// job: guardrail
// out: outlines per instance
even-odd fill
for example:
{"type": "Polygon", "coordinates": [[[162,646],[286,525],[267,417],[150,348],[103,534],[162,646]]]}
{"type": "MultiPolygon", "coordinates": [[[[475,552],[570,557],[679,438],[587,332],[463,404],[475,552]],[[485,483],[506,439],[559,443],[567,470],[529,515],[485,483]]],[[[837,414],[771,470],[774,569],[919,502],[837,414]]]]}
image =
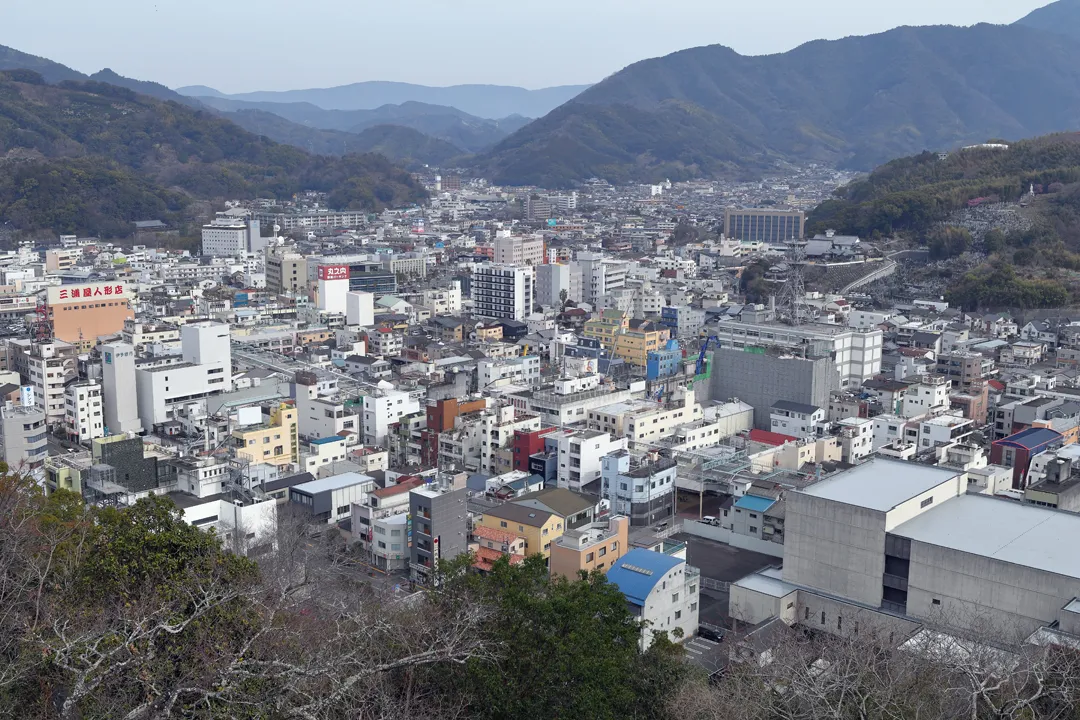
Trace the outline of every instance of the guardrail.
{"type": "Polygon", "coordinates": [[[701,579],[701,584],[703,588],[725,592],[729,591],[731,583],[717,580],[703,576],[701,579]]]}

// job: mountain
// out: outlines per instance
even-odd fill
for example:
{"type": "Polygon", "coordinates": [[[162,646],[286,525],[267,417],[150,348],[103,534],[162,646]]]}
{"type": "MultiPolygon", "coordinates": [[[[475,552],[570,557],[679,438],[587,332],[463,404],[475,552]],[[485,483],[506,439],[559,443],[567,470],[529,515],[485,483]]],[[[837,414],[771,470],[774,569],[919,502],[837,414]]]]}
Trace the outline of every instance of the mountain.
{"type": "Polygon", "coordinates": [[[0,71],[6,71],[22,69],[31,70],[42,76],[46,82],[55,83],[67,80],[79,80],[86,79],[85,75],[68,67],[50,60],[18,51],[6,46],[0,46],[0,71]]]}
{"type": "Polygon", "coordinates": [[[1080,41],[1080,0],[1059,0],[1059,1],[1038,9],[1016,22],[1015,24],[1066,35],[1080,41]]]}
{"type": "Polygon", "coordinates": [[[962,277],[950,279],[946,296],[949,302],[967,309],[1013,307],[1057,307],[1080,295],[1080,173],[1080,132],[1055,134],[1011,143],[975,146],[950,153],[944,158],[934,151],[894,160],[836,192],[836,197],[819,205],[808,217],[808,232],[819,232],[831,227],[838,232],[866,237],[899,236],[928,245],[932,260],[947,260],[973,248],[987,255],[988,261],[962,277]],[[973,206],[986,208],[966,217],[955,213],[973,206]],[[1011,209],[1001,207],[1000,202],[1014,203],[1011,209]]]}
{"type": "Polygon", "coordinates": [[[503,120],[490,120],[473,116],[452,107],[432,105],[416,102],[408,102],[398,105],[386,105],[372,110],[325,110],[310,103],[253,102],[205,96],[198,100],[208,106],[227,112],[254,110],[272,113],[293,122],[325,130],[337,130],[356,133],[378,125],[398,125],[410,128],[452,144],[464,151],[472,153],[489,149],[499,141],[528,122],[527,118],[512,116],[503,120]]]}
{"type": "Polygon", "coordinates": [[[1024,26],[979,25],[972,27],[906,27],[871,36],[808,43],[784,54],[748,58],[722,46],[700,47],[633,64],[583,92],[577,98],[519,130],[477,159],[474,168],[497,183],[560,186],[597,176],[615,180],[650,180],[704,176],[756,168],[780,159],[868,169],[888,159],[927,149],[946,149],[998,137],[1027,137],[1076,127],[1080,117],[1080,42],[1024,26]]]}
{"type": "Polygon", "coordinates": [[[90,76],[91,80],[129,89],[137,93],[162,100],[177,102],[195,107],[203,107],[202,103],[195,99],[178,93],[168,87],[155,82],[137,80],[119,75],[110,69],[106,68],[90,76]]]}
{"type": "Polygon", "coordinates": [[[209,112],[140,95],[128,89],[94,81],[66,81],[57,86],[25,69],[0,76],[0,225],[6,222],[20,230],[96,234],[107,238],[128,235],[134,220],[153,218],[181,222],[192,199],[212,200],[254,196],[286,198],[305,190],[326,192],[331,206],[373,210],[418,202],[427,196],[423,189],[410,175],[375,153],[337,158],[318,156],[263,138],[209,112]]]}
{"type": "Polygon", "coordinates": [[[463,154],[460,149],[448,143],[403,126],[383,125],[374,126],[357,133],[314,128],[287,120],[275,114],[260,110],[240,110],[232,112],[224,112],[223,116],[249,131],[281,143],[292,145],[316,154],[337,155],[372,152],[381,154],[393,161],[408,164],[425,164],[440,165],[463,154]]]}
{"type": "Polygon", "coordinates": [[[203,86],[178,87],[177,92],[194,97],[219,97],[250,102],[307,103],[329,110],[371,110],[387,105],[398,105],[411,102],[448,106],[481,118],[495,119],[515,115],[539,117],[573,98],[589,86],[585,85],[561,86],[532,90],[516,87],[492,85],[461,85],[446,87],[433,87],[404,83],[375,81],[358,83],[330,88],[281,91],[262,91],[227,95],[203,86]]]}

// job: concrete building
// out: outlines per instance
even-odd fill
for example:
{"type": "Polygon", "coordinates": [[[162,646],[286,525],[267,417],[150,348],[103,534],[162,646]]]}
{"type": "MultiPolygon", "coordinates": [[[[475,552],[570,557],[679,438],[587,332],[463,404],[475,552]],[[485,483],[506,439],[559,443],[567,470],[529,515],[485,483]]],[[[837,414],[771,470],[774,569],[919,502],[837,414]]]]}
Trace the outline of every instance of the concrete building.
{"type": "Polygon", "coordinates": [[[561,292],[566,291],[568,301],[576,302],[582,302],[581,291],[581,266],[566,264],[552,264],[540,264],[535,268],[536,276],[536,303],[545,306],[561,308],[561,292]]]}
{"type": "Polygon", "coordinates": [[[370,327],[374,325],[374,295],[368,292],[356,291],[349,291],[346,295],[346,321],[349,326],[370,327]]]}
{"type": "Polygon", "coordinates": [[[967,492],[969,484],[961,471],[889,460],[877,459],[787,495],[783,577],[757,575],[732,585],[730,607],[736,620],[756,623],[770,615],[840,635],[873,629],[911,633],[923,621],[942,623],[966,631],[1038,633],[1048,641],[1080,630],[1074,601],[1080,594],[1080,564],[1066,539],[1080,533],[1080,515],[967,492]]]}
{"type": "Polygon", "coordinates": [[[549,566],[552,577],[560,576],[572,581],[577,580],[582,572],[590,573],[594,570],[605,571],[629,550],[628,535],[630,524],[629,518],[620,515],[610,516],[605,527],[590,526],[577,529],[567,529],[551,546],[549,561],[549,566]]]}
{"type": "Polygon", "coordinates": [[[135,384],[138,396],[139,416],[146,432],[152,432],[154,426],[174,418],[175,406],[232,390],[232,368],[229,326],[219,323],[205,322],[186,325],[181,329],[182,362],[135,370],[135,384]]]}
{"type": "Polygon", "coordinates": [[[995,364],[993,360],[979,353],[957,350],[938,353],[936,361],[936,370],[938,374],[948,377],[955,384],[955,388],[965,392],[970,392],[974,382],[991,378],[995,369],[995,364]]]}
{"type": "Polygon", "coordinates": [[[409,512],[412,519],[412,536],[410,570],[410,579],[425,586],[434,582],[441,562],[450,560],[467,551],[468,539],[468,517],[467,506],[468,490],[464,488],[453,489],[436,485],[432,485],[411,490],[409,496],[409,512]]]}
{"type": "Polygon", "coordinates": [[[950,381],[943,376],[925,376],[919,381],[908,386],[903,398],[903,405],[901,413],[905,418],[916,418],[927,414],[943,412],[950,407],[950,381]]]}
{"type": "Polygon", "coordinates": [[[557,486],[563,488],[578,492],[601,477],[603,458],[614,452],[627,449],[627,438],[614,439],[607,433],[594,430],[586,430],[576,431],[560,429],[544,437],[545,447],[552,446],[557,454],[557,486]]]}
{"type": "Polygon", "coordinates": [[[374,478],[359,473],[348,472],[292,486],[289,490],[289,502],[292,507],[297,508],[309,516],[311,524],[333,524],[350,517],[352,504],[362,502],[374,487],[374,478]]]}
{"type": "Polygon", "coordinates": [[[292,402],[282,402],[262,408],[262,422],[254,426],[248,426],[233,431],[233,441],[237,456],[246,460],[250,463],[264,463],[282,468],[300,470],[300,443],[298,435],[298,410],[292,402]]]}
{"type": "Polygon", "coordinates": [[[267,242],[261,236],[259,221],[255,220],[246,221],[240,218],[217,217],[209,224],[202,226],[202,255],[206,256],[239,258],[248,253],[262,253],[267,242]]]}
{"type": "Polygon", "coordinates": [[[682,426],[704,419],[704,412],[700,404],[696,402],[694,390],[682,387],[675,390],[669,403],[662,403],[645,400],[631,400],[600,407],[588,413],[587,427],[605,432],[615,437],[626,437],[629,449],[647,449],[655,447],[659,441],[675,434],[682,426]]]}
{"type": "Polygon", "coordinates": [[[362,397],[362,424],[364,445],[385,445],[390,427],[402,417],[419,412],[420,408],[418,397],[414,397],[414,393],[393,389],[387,389],[370,392],[362,397]]]}
{"type": "Polygon", "coordinates": [[[673,519],[675,513],[675,495],[677,468],[675,460],[648,454],[634,458],[625,450],[619,450],[602,457],[601,497],[609,501],[613,512],[629,517],[632,526],[649,526],[661,521],[673,519]]]}
{"type": "Polygon", "coordinates": [[[70,439],[81,444],[88,445],[92,439],[105,436],[105,422],[103,408],[102,386],[96,382],[87,381],[70,384],[66,389],[66,406],[65,429],[70,439]]]}
{"type": "Polygon", "coordinates": [[[48,430],[46,413],[38,406],[18,406],[9,403],[0,407],[0,446],[3,450],[3,460],[12,470],[29,472],[42,466],[48,454],[48,430]]]}
{"type": "Polygon", "coordinates": [[[529,266],[499,265],[482,265],[476,269],[472,282],[472,295],[474,302],[473,315],[478,318],[523,320],[532,312],[535,301],[534,287],[535,283],[534,269],[529,266]]]}
{"type": "Polygon", "coordinates": [[[539,384],[541,360],[537,355],[529,355],[521,357],[494,359],[484,358],[477,361],[477,388],[483,392],[501,385],[512,384],[534,386],[539,384]]]}
{"type": "Polygon", "coordinates": [[[689,638],[697,632],[699,615],[700,572],[680,558],[636,547],[623,555],[607,572],[608,581],[616,585],[626,598],[632,613],[645,624],[642,631],[641,648],[646,649],[653,643],[654,632],[666,632],[671,640],[678,640],[674,633],[678,628],[682,638],[689,638]]]}
{"type": "Polygon", "coordinates": [[[700,330],[705,326],[705,311],[684,305],[679,306],[665,306],[660,309],[660,323],[671,328],[671,336],[677,338],[697,338],[700,330]]]}
{"type": "Polygon", "coordinates": [[[308,288],[308,278],[307,259],[293,246],[269,246],[265,252],[266,287],[268,292],[276,294],[297,293],[306,293],[308,288]]]}
{"type": "Polygon", "coordinates": [[[881,372],[883,333],[879,328],[861,330],[838,325],[812,324],[793,326],[771,320],[772,314],[770,310],[746,307],[737,318],[723,318],[717,321],[715,333],[721,347],[729,348],[764,347],[776,346],[815,356],[832,355],[839,375],[840,388],[857,388],[881,372]]]}
{"type": "Polygon", "coordinates": [[[77,377],[77,349],[75,345],[61,340],[35,342],[28,339],[9,340],[10,363],[9,368],[20,374],[25,383],[33,388],[34,402],[45,411],[49,424],[62,424],[66,416],[66,385],[77,377]]]}
{"type": "Polygon", "coordinates": [[[577,256],[576,263],[581,271],[582,283],[582,301],[588,303],[596,308],[602,308],[604,296],[614,291],[625,287],[629,265],[625,262],[603,257],[601,253],[579,252],[577,256]]]}
{"type": "Polygon", "coordinates": [[[497,236],[493,242],[494,254],[494,260],[496,264],[537,266],[544,263],[544,243],[541,237],[511,236],[497,236]]]}
{"type": "Polygon", "coordinates": [[[801,438],[818,434],[818,428],[826,419],[826,413],[823,408],[813,405],[798,403],[786,400],[782,400],[772,404],[770,418],[770,431],[801,438]]]}
{"type": "Polygon", "coordinates": [[[125,343],[110,343],[102,346],[102,389],[105,424],[108,430],[105,434],[124,434],[130,432],[141,432],[143,426],[138,414],[138,402],[137,393],[131,391],[135,378],[135,351],[132,345],[125,343]]]}
{"type": "Polygon", "coordinates": [[[788,354],[767,353],[761,354],[725,347],[713,352],[710,367],[710,397],[719,400],[736,398],[755,407],[755,427],[768,430],[771,426],[771,408],[778,402],[785,400],[818,407],[827,406],[831,391],[839,388],[840,380],[835,361],[828,357],[803,358],[788,354]]]}
{"type": "Polygon", "coordinates": [[[755,241],[776,244],[782,244],[789,241],[802,239],[805,233],[805,213],[801,211],[787,211],[766,208],[762,209],[748,208],[744,209],[728,208],[724,214],[724,233],[726,237],[742,241],[755,241]]]}
{"type": "Polygon", "coordinates": [[[126,321],[134,320],[134,312],[131,304],[134,296],[126,283],[111,281],[72,285],[51,286],[46,289],[47,312],[54,338],[76,345],[80,351],[86,352],[96,345],[99,337],[117,334],[124,329],[126,321]]]}

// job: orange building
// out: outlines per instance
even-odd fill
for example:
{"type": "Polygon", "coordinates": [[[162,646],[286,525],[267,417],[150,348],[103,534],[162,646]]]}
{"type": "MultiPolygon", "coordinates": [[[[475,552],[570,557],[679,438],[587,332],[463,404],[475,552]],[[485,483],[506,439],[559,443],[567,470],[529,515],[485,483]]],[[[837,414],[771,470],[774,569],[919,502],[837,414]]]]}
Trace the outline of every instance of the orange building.
{"type": "Polygon", "coordinates": [[[99,337],[120,333],[123,329],[125,321],[135,319],[131,304],[132,294],[127,284],[113,281],[48,287],[46,291],[46,299],[48,318],[52,325],[54,337],[76,345],[80,352],[87,351],[95,346],[99,337]]]}
{"type": "Polygon", "coordinates": [[[552,544],[549,563],[550,574],[554,577],[561,576],[571,580],[577,580],[581,572],[590,573],[594,570],[605,571],[628,551],[629,518],[618,515],[609,518],[607,528],[588,527],[567,531],[552,544]]]}

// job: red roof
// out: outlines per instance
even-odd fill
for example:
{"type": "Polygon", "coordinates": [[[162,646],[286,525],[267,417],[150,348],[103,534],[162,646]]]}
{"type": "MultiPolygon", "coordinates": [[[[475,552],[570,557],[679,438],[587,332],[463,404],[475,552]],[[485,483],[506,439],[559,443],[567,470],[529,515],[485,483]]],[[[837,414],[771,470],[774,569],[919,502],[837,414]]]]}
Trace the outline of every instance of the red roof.
{"type": "Polygon", "coordinates": [[[424,479],[414,477],[398,483],[398,484],[374,490],[371,494],[379,498],[383,498],[392,496],[407,492],[412,489],[420,486],[424,484],[424,479]]]}
{"type": "Polygon", "coordinates": [[[491,528],[484,526],[478,526],[473,529],[473,535],[478,538],[482,538],[496,542],[509,544],[515,542],[519,536],[511,532],[504,530],[491,528]]]}
{"type": "Polygon", "coordinates": [[[998,391],[1003,391],[1007,388],[1005,384],[997,380],[989,380],[988,384],[993,388],[998,391]]]}
{"type": "Polygon", "coordinates": [[[779,446],[789,442],[796,442],[797,438],[791,436],[764,430],[752,429],[749,434],[749,439],[753,441],[774,446],[779,446]]]}
{"type": "MultiPolygon", "coordinates": [[[[494,563],[505,554],[489,548],[480,547],[475,554],[476,559],[473,564],[474,568],[487,571],[491,570],[494,563]]],[[[506,555],[512,565],[519,564],[524,561],[524,556],[515,554],[506,555]]]]}

